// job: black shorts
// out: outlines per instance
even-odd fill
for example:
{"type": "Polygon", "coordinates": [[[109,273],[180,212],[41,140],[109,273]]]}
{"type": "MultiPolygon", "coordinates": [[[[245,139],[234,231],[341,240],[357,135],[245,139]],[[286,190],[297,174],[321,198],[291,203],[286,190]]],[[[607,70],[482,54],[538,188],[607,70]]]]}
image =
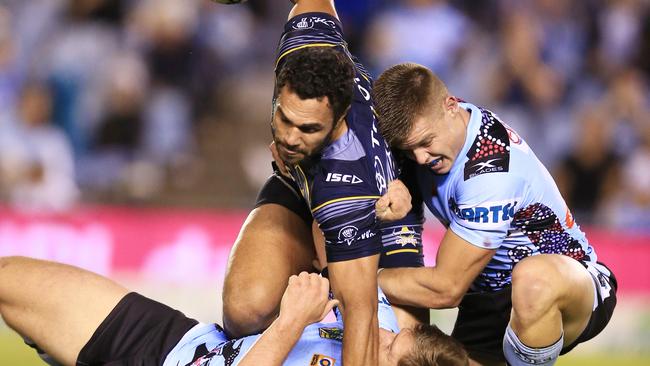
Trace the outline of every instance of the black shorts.
{"type": "MultiPolygon", "coordinates": [[[[488,293],[469,293],[464,296],[459,306],[458,317],[451,335],[464,345],[471,358],[496,362],[505,362],[502,350],[502,343],[506,328],[509,323],[512,305],[511,298],[511,286],[502,290],[488,293]]],[[[597,281],[607,281],[611,288],[610,296],[603,300],[597,290],[597,306],[594,310],[585,329],[573,343],[563,348],[561,355],[569,352],[579,344],[593,338],[602,331],[610,320],[616,304],[616,295],[617,283],[613,273],[608,277],[594,278],[596,288],[603,285],[597,281]]]]}
{"type": "MultiPolygon", "coordinates": [[[[312,214],[297,185],[293,180],[284,176],[278,172],[274,163],[274,174],[269,177],[257,196],[255,207],[259,207],[265,204],[277,204],[285,207],[296,214],[309,226],[310,230],[313,220],[312,214]]],[[[423,253],[418,253],[408,252],[396,254],[388,256],[382,252],[379,265],[380,268],[410,267],[420,267],[424,266],[423,253]]]]}
{"type": "Polygon", "coordinates": [[[311,228],[313,218],[308,206],[295,182],[291,179],[284,176],[276,170],[274,164],[274,174],[268,178],[266,182],[258,194],[255,205],[256,208],[265,204],[277,204],[285,207],[299,216],[311,228]]]}
{"type": "Polygon", "coordinates": [[[119,302],[94,333],[89,341],[81,350],[77,360],[77,365],[81,366],[100,365],[120,365],[157,366],[162,365],[167,355],[188,331],[199,322],[184,315],[184,314],[165,305],[131,291],[119,302]]]}

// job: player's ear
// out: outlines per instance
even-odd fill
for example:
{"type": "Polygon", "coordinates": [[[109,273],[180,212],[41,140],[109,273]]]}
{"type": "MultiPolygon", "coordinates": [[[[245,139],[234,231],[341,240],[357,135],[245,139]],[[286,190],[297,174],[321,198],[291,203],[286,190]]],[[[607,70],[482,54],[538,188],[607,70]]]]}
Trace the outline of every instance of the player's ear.
{"type": "Polygon", "coordinates": [[[444,109],[445,111],[449,111],[453,114],[454,114],[458,113],[459,107],[458,101],[455,97],[448,95],[444,100],[444,109]]]}

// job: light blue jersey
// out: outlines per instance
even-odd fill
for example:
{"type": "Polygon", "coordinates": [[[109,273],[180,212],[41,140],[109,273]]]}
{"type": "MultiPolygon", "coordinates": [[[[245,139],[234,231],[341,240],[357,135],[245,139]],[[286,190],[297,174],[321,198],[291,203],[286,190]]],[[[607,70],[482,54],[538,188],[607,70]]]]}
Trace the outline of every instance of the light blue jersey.
{"type": "MultiPolygon", "coordinates": [[[[236,366],[259,339],[260,335],[255,335],[242,338],[229,340],[221,328],[214,324],[204,324],[200,323],[187,332],[166,358],[163,366],[236,366]]],[[[288,366],[333,366],[341,363],[343,332],[343,323],[339,312],[336,312],[337,321],[330,323],[314,323],[305,328],[300,338],[288,356],[284,364],[288,366]]],[[[395,315],[383,292],[379,289],[378,319],[379,317],[379,327],[398,333],[399,329],[395,315]]]]}
{"type": "Polygon", "coordinates": [[[596,253],[573,218],[552,177],[523,139],[493,113],[468,103],[460,103],[461,107],[471,112],[466,139],[462,149],[448,174],[438,176],[423,166],[418,167],[418,181],[424,201],[431,211],[443,224],[469,243],[485,249],[496,249],[495,255],[472,284],[470,290],[483,292],[499,290],[511,283],[511,275],[514,265],[527,256],[552,253],[566,255],[582,262],[588,262],[608,276],[609,272],[605,267],[595,263],[597,259],[596,253]]]}

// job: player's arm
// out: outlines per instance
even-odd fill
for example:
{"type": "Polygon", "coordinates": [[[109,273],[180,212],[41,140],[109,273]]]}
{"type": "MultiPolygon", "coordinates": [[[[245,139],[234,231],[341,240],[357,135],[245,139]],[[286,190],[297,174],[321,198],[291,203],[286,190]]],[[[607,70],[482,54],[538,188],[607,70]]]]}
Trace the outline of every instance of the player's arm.
{"type": "Polygon", "coordinates": [[[409,212],[413,208],[412,203],[412,198],[407,187],[398,179],[397,179],[390,182],[387,189],[387,192],[382,196],[380,198],[375,205],[376,215],[379,220],[385,222],[389,222],[403,219],[409,212]]]}
{"type": "Polygon", "coordinates": [[[343,347],[343,365],[376,365],[378,348],[377,289],[377,278],[376,274],[379,258],[379,254],[346,261],[334,262],[329,263],[329,276],[335,296],[340,301],[345,327],[343,347]]]}
{"type": "Polygon", "coordinates": [[[454,204],[450,225],[441,242],[436,259],[436,267],[392,269],[383,270],[379,275],[379,285],[393,303],[434,308],[456,307],[473,281],[493,257],[496,250],[506,237],[517,205],[520,200],[521,192],[526,186],[522,178],[510,176],[506,177],[486,174],[459,183],[453,198],[454,204]],[[484,212],[479,216],[475,216],[478,211],[484,212]]]}
{"type": "Polygon", "coordinates": [[[436,259],[436,266],[432,267],[408,268],[395,268],[385,269],[380,272],[378,277],[379,285],[392,303],[431,308],[448,308],[457,306],[472,282],[494,255],[495,250],[480,248],[468,242],[448,229],[440,245],[436,259]]]}
{"type": "Polygon", "coordinates": [[[299,275],[291,276],[281,302],[279,317],[267,328],[254,345],[248,352],[239,364],[241,366],[255,366],[260,365],[279,366],[283,364],[291,350],[300,338],[306,326],[322,320],[333,307],[337,305],[338,301],[329,299],[329,281],[315,274],[310,274],[303,272],[299,275]]]}
{"type": "Polygon", "coordinates": [[[295,4],[289,14],[288,19],[290,19],[298,15],[311,12],[320,12],[329,14],[338,19],[338,16],[335,9],[334,0],[291,0],[295,4]]]}

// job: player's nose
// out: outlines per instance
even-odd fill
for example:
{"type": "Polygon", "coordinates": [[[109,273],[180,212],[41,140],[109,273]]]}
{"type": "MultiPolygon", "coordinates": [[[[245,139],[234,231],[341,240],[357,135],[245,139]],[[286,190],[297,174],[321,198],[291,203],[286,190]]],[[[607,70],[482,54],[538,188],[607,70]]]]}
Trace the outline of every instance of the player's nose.
{"type": "Polygon", "coordinates": [[[301,136],[301,132],[296,128],[289,128],[286,133],[285,138],[285,142],[288,147],[296,147],[300,145],[301,136]]]}
{"type": "Polygon", "coordinates": [[[430,156],[429,152],[428,154],[424,149],[416,149],[414,150],[413,151],[413,155],[415,158],[416,162],[420,165],[426,165],[430,156]]]}

